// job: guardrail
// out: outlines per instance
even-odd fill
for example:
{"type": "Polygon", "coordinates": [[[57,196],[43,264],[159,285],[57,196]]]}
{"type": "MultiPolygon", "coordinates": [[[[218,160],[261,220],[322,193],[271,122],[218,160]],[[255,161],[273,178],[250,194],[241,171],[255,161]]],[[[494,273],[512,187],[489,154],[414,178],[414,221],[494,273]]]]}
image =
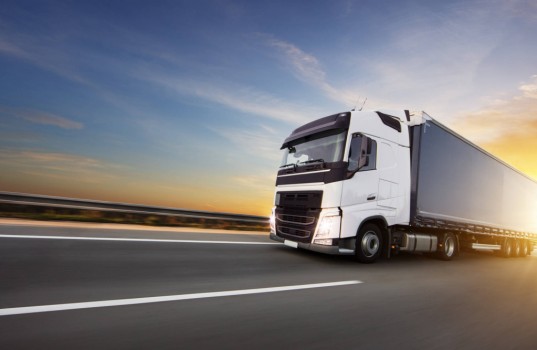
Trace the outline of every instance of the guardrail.
{"type": "Polygon", "coordinates": [[[139,214],[150,214],[162,216],[172,216],[201,219],[220,220],[227,220],[237,222],[242,222],[263,224],[267,224],[269,219],[268,217],[238,214],[189,210],[165,207],[156,207],[143,205],[80,199],[30,194],[7,192],[0,192],[0,203],[9,204],[63,208],[85,210],[94,210],[108,212],[115,212],[139,214]]]}

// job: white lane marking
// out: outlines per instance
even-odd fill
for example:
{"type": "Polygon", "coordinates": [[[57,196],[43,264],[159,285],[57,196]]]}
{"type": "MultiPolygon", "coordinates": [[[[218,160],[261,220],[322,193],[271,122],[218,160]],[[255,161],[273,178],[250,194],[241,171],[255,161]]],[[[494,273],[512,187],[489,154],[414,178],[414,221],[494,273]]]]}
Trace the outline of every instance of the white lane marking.
{"type": "Polygon", "coordinates": [[[120,241],[143,242],[152,242],[175,243],[194,243],[217,244],[232,244],[255,245],[278,245],[282,243],[262,242],[256,242],[234,241],[217,241],[195,240],[181,240],[159,239],[148,239],[126,238],[117,238],[95,237],[83,237],[61,236],[50,236],[28,235],[10,235],[0,234],[0,238],[11,238],[34,239],[49,239],[72,240],[85,240],[108,241],[120,241]]]}
{"type": "Polygon", "coordinates": [[[350,285],[364,283],[357,280],[345,281],[287,286],[262,288],[216,292],[211,292],[164,296],[126,299],[86,302],[62,304],[22,307],[0,309],[0,316],[59,311],[93,308],[119,306],[140,304],[151,303],[197,299],[222,297],[277,292],[330,287],[350,285]]]}

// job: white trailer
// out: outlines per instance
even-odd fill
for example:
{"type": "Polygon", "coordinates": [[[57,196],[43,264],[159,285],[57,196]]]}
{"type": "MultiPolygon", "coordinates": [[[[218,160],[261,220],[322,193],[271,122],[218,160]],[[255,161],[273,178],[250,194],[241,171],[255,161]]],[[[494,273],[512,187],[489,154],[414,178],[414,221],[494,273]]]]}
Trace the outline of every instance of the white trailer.
{"type": "Polygon", "coordinates": [[[524,257],[532,251],[537,238],[537,183],[528,177],[444,126],[423,112],[412,113],[406,111],[353,111],[331,115],[301,126],[292,132],[282,145],[283,160],[277,176],[275,196],[271,219],[270,238],[290,246],[331,254],[354,254],[359,262],[372,263],[383,255],[388,257],[399,251],[434,253],[441,259],[450,260],[463,248],[493,250],[506,257],[524,257]]]}

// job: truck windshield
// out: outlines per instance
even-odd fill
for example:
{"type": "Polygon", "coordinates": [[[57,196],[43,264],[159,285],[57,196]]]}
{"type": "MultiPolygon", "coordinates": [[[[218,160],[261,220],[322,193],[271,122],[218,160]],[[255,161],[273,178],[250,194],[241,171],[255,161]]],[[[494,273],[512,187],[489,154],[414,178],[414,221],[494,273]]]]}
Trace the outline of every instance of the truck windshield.
{"type": "Polygon", "coordinates": [[[339,133],[318,137],[313,136],[303,139],[303,141],[293,145],[284,150],[284,152],[281,167],[294,165],[299,166],[318,161],[319,162],[328,162],[326,163],[342,161],[346,132],[344,131],[339,133]]]}

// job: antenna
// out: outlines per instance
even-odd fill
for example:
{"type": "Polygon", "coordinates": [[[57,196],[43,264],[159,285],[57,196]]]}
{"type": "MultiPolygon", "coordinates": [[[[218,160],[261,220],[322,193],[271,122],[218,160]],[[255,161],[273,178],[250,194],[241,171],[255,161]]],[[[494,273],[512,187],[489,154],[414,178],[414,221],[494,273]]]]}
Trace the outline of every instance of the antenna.
{"type": "Polygon", "coordinates": [[[360,96],[358,96],[358,99],[355,105],[354,106],[351,110],[351,111],[355,111],[358,103],[359,103],[360,99],[360,96]]]}
{"type": "Polygon", "coordinates": [[[361,107],[360,107],[359,111],[363,111],[362,110],[367,100],[367,97],[366,97],[363,102],[361,107]]]}

